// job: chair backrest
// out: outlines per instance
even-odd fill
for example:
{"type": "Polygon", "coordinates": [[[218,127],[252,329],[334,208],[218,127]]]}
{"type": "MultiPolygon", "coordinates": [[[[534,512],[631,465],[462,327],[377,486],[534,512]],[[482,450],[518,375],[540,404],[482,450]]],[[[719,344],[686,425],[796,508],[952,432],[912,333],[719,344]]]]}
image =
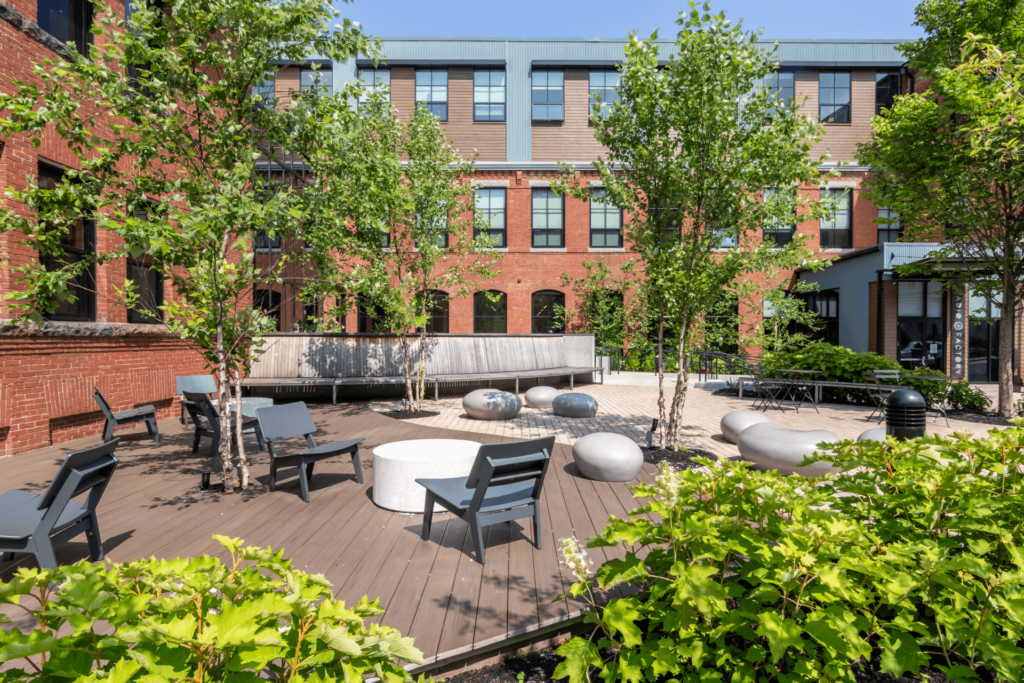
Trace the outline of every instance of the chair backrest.
{"type": "Polygon", "coordinates": [[[878,382],[895,380],[897,384],[899,384],[900,374],[900,370],[880,370],[876,369],[873,372],[875,378],[878,382]]]}
{"type": "MultiPolygon", "coordinates": [[[[539,497],[554,444],[555,436],[509,443],[481,445],[467,480],[466,488],[475,488],[472,507],[478,507],[485,495],[488,487],[530,480],[534,480],[534,486],[531,497],[535,499],[539,497]]],[[[510,504],[517,504],[515,500],[510,504]]]]}
{"type": "Polygon", "coordinates": [[[212,430],[219,430],[220,423],[219,412],[206,393],[195,393],[187,391],[183,393],[185,399],[184,405],[190,417],[196,425],[200,424],[199,418],[204,417],[212,430]]]}
{"type": "Polygon", "coordinates": [[[197,376],[177,376],[175,379],[177,395],[183,395],[187,392],[194,393],[199,393],[208,395],[217,392],[217,385],[212,375],[201,375],[197,376]]]}
{"type": "Polygon", "coordinates": [[[67,456],[47,490],[40,500],[37,509],[47,511],[39,525],[46,530],[53,528],[70,500],[89,490],[89,496],[86,502],[86,509],[94,511],[119,461],[113,454],[120,438],[116,438],[111,441],[85,450],[72,453],[67,456]]]}
{"type": "Polygon", "coordinates": [[[264,440],[269,443],[275,441],[301,436],[306,436],[316,432],[317,428],[304,402],[297,402],[275,406],[270,406],[257,409],[256,414],[264,440]]]}
{"type": "Polygon", "coordinates": [[[94,391],[93,398],[99,406],[106,418],[111,419],[113,418],[111,409],[109,403],[107,402],[98,388],[94,387],[94,391]]]}

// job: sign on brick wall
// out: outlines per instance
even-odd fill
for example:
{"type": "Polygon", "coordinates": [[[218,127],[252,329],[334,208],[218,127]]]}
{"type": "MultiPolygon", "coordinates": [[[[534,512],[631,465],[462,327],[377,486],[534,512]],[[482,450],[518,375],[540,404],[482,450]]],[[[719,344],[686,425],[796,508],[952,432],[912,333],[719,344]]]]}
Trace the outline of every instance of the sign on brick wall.
{"type": "Polygon", "coordinates": [[[951,338],[951,370],[950,375],[953,379],[960,380],[965,378],[967,313],[963,286],[958,286],[953,292],[951,299],[952,315],[951,338]]]}

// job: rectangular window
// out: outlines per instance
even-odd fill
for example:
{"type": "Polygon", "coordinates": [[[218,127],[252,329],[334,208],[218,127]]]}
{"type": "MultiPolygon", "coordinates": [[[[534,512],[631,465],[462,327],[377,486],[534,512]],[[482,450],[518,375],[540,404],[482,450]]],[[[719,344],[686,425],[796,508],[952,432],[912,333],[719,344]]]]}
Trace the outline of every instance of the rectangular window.
{"type": "Polygon", "coordinates": [[[876,115],[881,113],[882,109],[891,109],[894,103],[895,97],[901,94],[901,78],[899,70],[877,71],[875,77],[875,109],[876,115]]]}
{"type": "Polygon", "coordinates": [[[271,289],[254,287],[253,308],[260,311],[274,322],[276,326],[276,331],[281,332],[281,293],[271,289]]]}
{"type": "Polygon", "coordinates": [[[253,96],[258,100],[258,106],[270,108],[274,106],[276,94],[275,72],[271,71],[267,71],[261,80],[253,84],[251,92],[253,96]]]}
{"type": "Polygon", "coordinates": [[[620,73],[616,71],[591,71],[589,75],[589,90],[591,106],[591,110],[594,115],[607,117],[609,113],[609,108],[618,98],[618,91],[621,81],[620,73]],[[596,101],[599,96],[600,104],[596,101]]]}
{"type": "MultiPolygon", "coordinates": [[[[790,224],[778,219],[771,221],[765,223],[763,234],[763,239],[767,242],[770,238],[774,243],[775,247],[782,247],[791,243],[795,234],[795,217],[794,222],[790,224]]],[[[786,199],[780,195],[778,190],[770,189],[764,190],[764,202],[770,202],[774,199],[786,199]]],[[[796,210],[794,205],[793,212],[794,217],[796,210]]]]}
{"type": "Polygon", "coordinates": [[[128,268],[128,276],[131,281],[138,296],[135,306],[128,309],[128,323],[153,324],[163,322],[163,312],[160,308],[163,303],[163,278],[150,264],[130,258],[127,264],[128,268]]]}
{"type": "Polygon", "coordinates": [[[851,76],[850,72],[832,71],[820,71],[819,76],[819,120],[824,123],[851,123],[851,76]]]}
{"type": "Polygon", "coordinates": [[[777,106],[789,106],[795,99],[795,74],[792,72],[776,72],[765,78],[765,84],[773,100],[778,103],[777,106]]]}
{"type": "Polygon", "coordinates": [[[79,54],[88,56],[88,47],[93,44],[93,35],[91,31],[93,23],[93,0],[37,0],[37,22],[40,28],[64,44],[71,42],[79,54]]]}
{"type": "Polygon", "coordinates": [[[474,121],[485,122],[494,121],[498,122],[505,121],[506,83],[506,75],[504,70],[476,70],[474,74],[474,121]]]}
{"type": "MultiPolygon", "coordinates": [[[[438,220],[436,224],[431,226],[424,226],[427,233],[429,241],[435,246],[447,249],[449,241],[448,225],[447,221],[438,220]]],[[[416,215],[417,226],[421,228],[421,219],[419,214],[416,215]]],[[[418,239],[414,245],[418,250],[421,245],[418,239]]]]}
{"type": "MultiPolygon", "coordinates": [[[[79,219],[66,226],[66,232],[59,241],[64,254],[43,257],[40,262],[48,270],[55,270],[81,262],[95,254],[95,221],[79,219]]],[[[45,316],[49,319],[68,321],[93,321],[95,317],[95,266],[90,266],[68,283],[68,293],[75,297],[75,301],[61,301],[54,312],[45,316]]],[[[54,190],[63,182],[64,174],[60,169],[40,164],[38,168],[38,186],[43,189],[54,190]]]]}
{"type": "Polygon", "coordinates": [[[715,229],[713,232],[712,237],[715,242],[715,248],[722,249],[730,249],[738,246],[738,238],[735,234],[731,234],[729,230],[725,229],[715,229]]]}
{"type": "Polygon", "coordinates": [[[532,75],[532,120],[537,121],[562,121],[564,117],[564,75],[562,71],[534,71],[532,75]]]}
{"type": "Polygon", "coordinates": [[[280,250],[282,242],[280,235],[275,233],[272,238],[267,230],[258,230],[255,235],[254,240],[254,246],[255,250],[259,251],[280,250]]]}
{"type": "Polygon", "coordinates": [[[484,234],[489,235],[495,248],[503,248],[507,246],[506,241],[506,190],[502,188],[480,188],[475,190],[475,211],[479,219],[489,227],[482,229],[476,229],[474,237],[484,234]]]}
{"type": "Polygon", "coordinates": [[[366,68],[364,69],[359,69],[358,76],[360,83],[360,94],[358,100],[359,104],[366,103],[374,92],[384,90],[388,91],[388,101],[390,101],[390,70],[383,68],[366,68]]]}
{"type": "Polygon", "coordinates": [[[897,283],[897,327],[899,362],[908,369],[924,367],[936,370],[944,370],[945,319],[944,312],[944,294],[941,282],[901,281],[897,283]]]}
{"type": "Polygon", "coordinates": [[[415,76],[415,87],[416,107],[425,109],[445,123],[448,119],[448,73],[446,69],[432,70],[425,70],[417,69],[415,76]]]}
{"type": "Polygon", "coordinates": [[[820,224],[820,246],[824,248],[851,248],[852,240],[851,191],[847,188],[840,189],[821,189],[821,199],[834,201],[833,213],[821,219],[820,224]]]}
{"type": "Polygon", "coordinates": [[[618,208],[602,199],[608,194],[604,188],[595,188],[591,190],[590,213],[590,246],[594,248],[619,248],[623,247],[622,230],[622,211],[618,208]]]}
{"type": "Polygon", "coordinates": [[[319,66],[318,68],[304,67],[300,69],[300,91],[307,91],[315,89],[323,90],[329,94],[333,91],[333,72],[331,66],[319,66]]]}
{"type": "Polygon", "coordinates": [[[877,208],[877,217],[885,222],[878,223],[878,244],[897,242],[902,233],[900,218],[897,213],[888,208],[877,208]]]}
{"type": "Polygon", "coordinates": [[[386,232],[381,231],[371,226],[361,226],[357,229],[362,239],[372,240],[372,242],[376,242],[381,249],[386,249],[390,247],[390,231],[386,232]]]}
{"type": "Polygon", "coordinates": [[[559,248],[564,247],[563,201],[551,188],[533,188],[532,193],[532,246],[536,248],[559,248]]]}

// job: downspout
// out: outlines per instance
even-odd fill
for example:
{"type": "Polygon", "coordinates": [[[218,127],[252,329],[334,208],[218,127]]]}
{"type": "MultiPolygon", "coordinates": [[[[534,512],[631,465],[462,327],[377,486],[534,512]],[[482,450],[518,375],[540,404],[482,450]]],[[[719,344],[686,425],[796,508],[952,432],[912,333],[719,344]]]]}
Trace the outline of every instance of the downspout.
{"type": "Polygon", "coordinates": [[[877,355],[884,355],[883,342],[883,330],[882,326],[883,322],[882,308],[883,302],[882,290],[883,282],[883,269],[876,271],[876,351],[877,355]]]}
{"type": "Polygon", "coordinates": [[[916,80],[912,70],[908,67],[909,61],[902,64],[901,71],[906,74],[910,81],[910,86],[908,94],[913,94],[916,90],[916,80]]]}

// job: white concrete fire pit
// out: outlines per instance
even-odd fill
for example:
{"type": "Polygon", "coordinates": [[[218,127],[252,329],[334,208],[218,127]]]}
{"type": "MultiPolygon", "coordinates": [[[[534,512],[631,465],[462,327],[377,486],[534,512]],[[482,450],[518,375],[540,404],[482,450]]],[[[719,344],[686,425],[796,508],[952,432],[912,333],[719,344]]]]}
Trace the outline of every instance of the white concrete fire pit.
{"type": "MultiPolygon", "coordinates": [[[[373,502],[380,507],[401,512],[424,513],[426,488],[415,482],[416,478],[451,478],[468,476],[481,444],[475,441],[452,439],[427,439],[402,441],[384,444],[373,449],[373,502]]],[[[445,511],[441,506],[435,504],[434,512],[445,511]]]]}

